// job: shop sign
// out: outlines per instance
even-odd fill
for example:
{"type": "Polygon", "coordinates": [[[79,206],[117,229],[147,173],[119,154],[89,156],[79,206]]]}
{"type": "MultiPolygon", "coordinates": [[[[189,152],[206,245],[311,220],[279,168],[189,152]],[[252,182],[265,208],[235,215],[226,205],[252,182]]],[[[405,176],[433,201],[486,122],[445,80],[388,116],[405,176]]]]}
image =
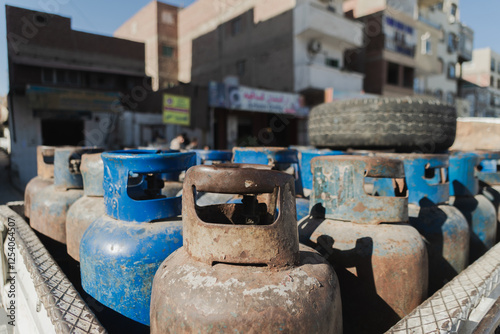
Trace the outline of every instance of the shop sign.
{"type": "Polygon", "coordinates": [[[118,92],[104,92],[88,90],[74,89],[38,86],[28,86],[26,92],[28,98],[29,104],[32,109],[47,110],[61,110],[84,111],[121,111],[121,106],[118,92]]]}
{"type": "Polygon", "coordinates": [[[190,126],[190,98],[187,97],[168,94],[163,94],[163,123],[174,124],[186,126],[190,126]]]}
{"type": "Polygon", "coordinates": [[[302,95],[292,93],[278,92],[242,86],[229,86],[222,83],[210,82],[209,87],[209,103],[211,107],[218,107],[230,109],[281,114],[288,114],[300,116],[307,116],[308,112],[308,108],[304,106],[302,95]]]}

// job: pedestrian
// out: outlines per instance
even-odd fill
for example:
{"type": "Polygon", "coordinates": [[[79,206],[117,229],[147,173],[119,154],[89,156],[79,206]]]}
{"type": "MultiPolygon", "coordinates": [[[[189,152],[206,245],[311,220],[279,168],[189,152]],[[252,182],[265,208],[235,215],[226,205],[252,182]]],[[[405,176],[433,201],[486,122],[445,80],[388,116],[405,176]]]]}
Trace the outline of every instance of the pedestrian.
{"type": "Polygon", "coordinates": [[[185,149],[186,145],[190,144],[189,143],[189,139],[188,141],[186,133],[184,133],[177,135],[170,143],[170,149],[173,150],[178,150],[185,149]]]}

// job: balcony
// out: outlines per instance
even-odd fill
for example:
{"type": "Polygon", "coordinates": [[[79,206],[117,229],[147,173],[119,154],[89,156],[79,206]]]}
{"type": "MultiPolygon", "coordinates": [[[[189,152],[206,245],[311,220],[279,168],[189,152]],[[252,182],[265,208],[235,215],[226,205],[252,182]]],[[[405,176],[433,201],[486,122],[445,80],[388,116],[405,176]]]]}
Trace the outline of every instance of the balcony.
{"type": "Polygon", "coordinates": [[[295,91],[299,92],[308,89],[314,89],[323,90],[327,88],[333,88],[335,93],[347,92],[358,93],[362,91],[364,75],[360,73],[342,71],[336,68],[329,67],[321,64],[311,64],[299,65],[295,67],[295,91]]]}
{"type": "Polygon", "coordinates": [[[299,5],[294,8],[294,36],[310,39],[317,39],[341,45],[344,49],[349,48],[361,47],[363,43],[363,24],[359,22],[348,19],[336,13],[329,11],[322,7],[314,3],[305,2],[299,5]]]}

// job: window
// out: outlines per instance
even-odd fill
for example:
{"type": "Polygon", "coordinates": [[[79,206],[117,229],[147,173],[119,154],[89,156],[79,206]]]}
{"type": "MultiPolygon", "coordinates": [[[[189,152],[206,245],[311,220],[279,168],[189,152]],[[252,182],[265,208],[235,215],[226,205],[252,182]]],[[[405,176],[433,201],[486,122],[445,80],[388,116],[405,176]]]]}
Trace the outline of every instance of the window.
{"type": "Polygon", "coordinates": [[[338,59],[330,58],[327,57],[325,60],[325,65],[329,67],[339,68],[339,61],[338,59]]]}
{"type": "Polygon", "coordinates": [[[494,87],[494,79],[492,75],[490,78],[490,86],[493,87],[494,87]]]}
{"type": "Polygon", "coordinates": [[[448,51],[449,53],[453,53],[456,52],[457,48],[457,38],[456,34],[452,33],[449,33],[448,36],[448,47],[447,45],[448,51]]]}
{"type": "Polygon", "coordinates": [[[452,92],[448,92],[446,95],[446,102],[449,104],[453,105],[455,101],[455,98],[453,93],[452,92]]]}
{"type": "Polygon", "coordinates": [[[173,25],[174,23],[174,17],[172,13],[172,12],[164,10],[161,15],[162,23],[169,25],[173,25]]]}
{"type": "Polygon", "coordinates": [[[421,52],[422,54],[431,55],[432,53],[432,46],[429,32],[427,32],[421,36],[421,52]]]}
{"type": "Polygon", "coordinates": [[[438,58],[438,61],[440,65],[439,72],[439,73],[443,73],[445,69],[444,68],[444,62],[442,58],[438,58]]]}
{"type": "Polygon", "coordinates": [[[69,84],[75,86],[80,84],[80,72],[76,71],[68,71],[67,74],[67,80],[69,84]]]}
{"type": "Polygon", "coordinates": [[[66,82],[66,71],[62,70],[56,70],[56,83],[61,84],[65,84],[66,82]]]}
{"type": "Polygon", "coordinates": [[[398,85],[399,81],[399,65],[395,63],[389,62],[387,64],[387,80],[386,80],[388,84],[397,85],[398,85]]]}
{"type": "Polygon", "coordinates": [[[443,8],[443,2],[442,1],[438,2],[435,6],[435,7],[437,10],[441,10],[442,12],[443,8]]]}
{"type": "Polygon", "coordinates": [[[245,60],[241,60],[236,62],[236,71],[238,76],[240,77],[244,76],[245,72],[245,65],[246,61],[245,60]]]}
{"type": "Polygon", "coordinates": [[[495,67],[496,63],[494,59],[491,59],[491,63],[490,68],[491,66],[491,71],[493,72],[495,71],[495,67]]]}
{"type": "Polygon", "coordinates": [[[241,16],[234,19],[230,22],[231,34],[233,36],[234,36],[242,32],[242,20],[241,16]]]}
{"type": "Polygon", "coordinates": [[[434,94],[437,99],[442,100],[443,96],[443,94],[442,90],[438,89],[439,90],[436,90],[434,94]]]}
{"type": "Polygon", "coordinates": [[[498,62],[497,67],[497,72],[500,73],[500,62],[498,62]]]}
{"type": "Polygon", "coordinates": [[[500,79],[497,79],[497,88],[499,88],[500,90],[500,79]]]}
{"type": "Polygon", "coordinates": [[[42,68],[42,82],[45,83],[54,83],[54,70],[50,68],[42,68]]]}
{"type": "Polygon", "coordinates": [[[448,78],[452,79],[456,78],[456,74],[455,63],[449,63],[448,66],[447,70],[447,74],[448,78]]]}
{"type": "Polygon", "coordinates": [[[457,5],[453,3],[452,5],[451,3],[451,7],[450,12],[451,16],[456,17],[457,13],[457,5]]]}
{"type": "Polygon", "coordinates": [[[410,67],[406,67],[406,65],[403,69],[403,86],[407,88],[413,88],[414,78],[414,69],[410,67]]]}
{"type": "Polygon", "coordinates": [[[174,51],[173,47],[163,45],[162,48],[162,54],[164,57],[171,58],[173,57],[173,53],[174,51]]]}

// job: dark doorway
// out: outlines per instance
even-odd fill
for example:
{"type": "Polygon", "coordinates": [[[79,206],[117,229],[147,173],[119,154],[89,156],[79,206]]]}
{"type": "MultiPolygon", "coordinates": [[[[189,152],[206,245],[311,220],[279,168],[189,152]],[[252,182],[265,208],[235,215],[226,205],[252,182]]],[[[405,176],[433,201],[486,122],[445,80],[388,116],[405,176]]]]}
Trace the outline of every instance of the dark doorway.
{"type": "Polygon", "coordinates": [[[387,82],[388,84],[397,85],[399,84],[399,65],[395,63],[389,62],[387,64],[387,82]]]}
{"type": "Polygon", "coordinates": [[[83,120],[73,120],[51,119],[44,119],[41,121],[42,129],[42,141],[43,145],[55,146],[66,145],[72,145],[77,146],[84,145],[84,124],[83,120]]]}

